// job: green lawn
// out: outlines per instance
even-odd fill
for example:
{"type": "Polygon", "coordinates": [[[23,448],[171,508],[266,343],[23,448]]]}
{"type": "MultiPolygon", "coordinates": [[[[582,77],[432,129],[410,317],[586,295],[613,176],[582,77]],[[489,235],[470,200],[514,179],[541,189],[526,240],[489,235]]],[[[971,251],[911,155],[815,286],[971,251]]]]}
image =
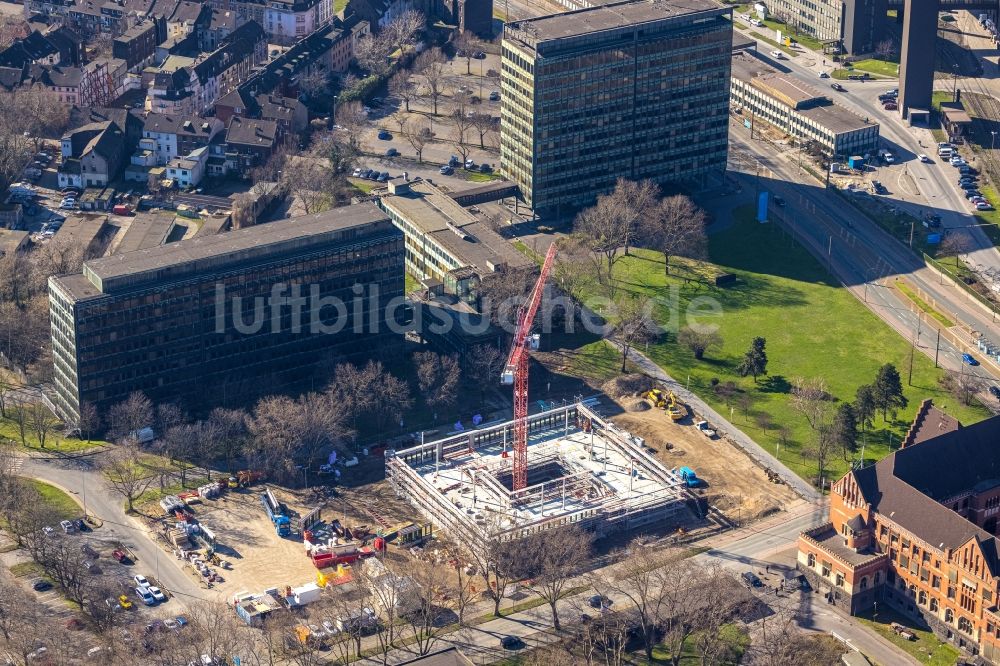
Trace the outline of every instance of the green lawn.
{"type": "Polygon", "coordinates": [[[473,171],[465,171],[467,172],[462,172],[466,180],[474,182],[486,183],[501,179],[501,177],[497,175],[488,173],[484,173],[473,171]]]}
{"type": "MultiPolygon", "coordinates": [[[[816,437],[804,417],[791,407],[790,382],[797,378],[825,377],[829,394],[840,400],[853,400],[857,387],[872,382],[879,366],[890,361],[899,369],[910,406],[887,424],[878,417],[874,430],[866,434],[866,459],[879,459],[888,453],[890,440],[897,444],[909,425],[915,407],[924,398],[933,398],[938,406],[968,424],[988,416],[985,409],[962,406],[937,386],[942,374],[924,354],[914,353],[912,386],[906,386],[911,346],[832,279],[813,257],[774,226],[754,223],[750,206],[737,211],[738,221],[729,229],[710,237],[709,250],[712,261],[740,278],[737,285],[726,288],[664,275],[662,254],[637,249],[634,256],[619,259],[615,276],[623,289],[659,298],[655,316],[673,330],[683,325],[688,306],[701,297],[721,306],[721,314],[699,317],[700,322],[717,324],[724,343],[720,351],[709,351],[701,362],[675,343],[675,334],[650,347],[649,355],[677,379],[686,383],[689,374],[692,389],[727,417],[732,406],[734,423],[773,453],[780,441],[774,425],[765,432],[756,425],[756,414],[766,413],[774,424],[788,427],[787,441],[780,446],[779,458],[805,479],[816,474],[816,463],[802,458],[801,449],[816,437]],[[751,378],[739,378],[734,369],[754,336],[766,337],[770,373],[755,386],[751,378]],[[738,405],[717,395],[711,388],[711,380],[733,381],[753,398],[750,421],[744,418],[738,405]],[[677,290],[677,307],[672,309],[670,289],[677,290]],[[671,322],[671,311],[679,313],[679,322],[671,322]]],[[[849,467],[839,454],[827,462],[834,478],[849,467]]]]}
{"type": "Polygon", "coordinates": [[[62,490],[50,484],[34,479],[26,479],[40,494],[43,502],[51,509],[58,520],[73,519],[80,517],[83,512],[81,505],[76,502],[73,498],[62,490]]]}
{"type": "Polygon", "coordinates": [[[42,567],[34,561],[27,561],[18,563],[11,566],[10,569],[11,574],[16,577],[25,577],[37,575],[42,573],[42,567]]]}
{"type": "Polygon", "coordinates": [[[349,181],[354,188],[364,195],[370,194],[379,184],[371,181],[360,179],[350,178],[349,181]]]}
{"type": "Polygon", "coordinates": [[[334,0],[333,10],[335,14],[338,14],[346,7],[348,0],[334,0]]]}
{"type": "Polygon", "coordinates": [[[954,323],[946,317],[923,299],[906,283],[897,278],[895,285],[904,295],[924,312],[928,314],[943,326],[950,328],[954,323]]]}
{"type": "Polygon", "coordinates": [[[868,72],[874,74],[887,77],[894,78],[898,77],[899,67],[899,63],[871,58],[857,61],[853,65],[854,69],[868,72]]]}
{"type": "Polygon", "coordinates": [[[404,273],[405,282],[404,286],[405,292],[408,294],[412,292],[421,288],[420,283],[418,279],[407,272],[404,273]]]}
{"type": "Polygon", "coordinates": [[[941,104],[945,102],[949,102],[953,100],[953,95],[951,92],[941,91],[934,91],[932,94],[932,110],[939,112],[941,107],[941,104]]]}
{"type": "MultiPolygon", "coordinates": [[[[599,385],[617,376],[621,368],[621,356],[617,349],[601,338],[575,349],[573,358],[570,364],[572,375],[588,379],[599,385]]],[[[627,371],[632,369],[632,364],[628,363],[626,367],[627,371]]],[[[552,343],[557,343],[558,336],[552,343]]]]}
{"type": "MultiPolygon", "coordinates": [[[[46,445],[44,449],[39,446],[37,437],[32,431],[29,424],[26,435],[26,448],[38,451],[51,451],[63,453],[72,453],[106,445],[107,442],[96,440],[90,441],[64,437],[60,427],[53,428],[46,438],[46,445]]],[[[18,427],[12,418],[0,418],[0,440],[8,439],[20,445],[21,440],[18,427]]]]}
{"type": "Polygon", "coordinates": [[[931,632],[913,627],[913,620],[894,611],[884,605],[879,608],[877,618],[873,620],[871,611],[856,617],[860,622],[912,656],[922,663],[932,666],[954,666],[961,653],[958,649],[947,643],[942,642],[931,632]],[[917,636],[916,640],[910,641],[904,639],[894,633],[889,625],[893,622],[897,622],[906,626],[917,636]]]}
{"type": "MultiPolygon", "coordinates": [[[[721,631],[722,640],[731,647],[733,658],[711,663],[717,663],[721,666],[734,666],[740,662],[750,642],[749,636],[744,629],[735,624],[728,624],[723,627],[721,631]]],[[[680,662],[683,666],[700,666],[702,662],[701,651],[697,648],[698,633],[690,636],[683,646],[680,662]]],[[[661,644],[653,648],[653,663],[668,663],[670,658],[669,650],[661,644]]]]}

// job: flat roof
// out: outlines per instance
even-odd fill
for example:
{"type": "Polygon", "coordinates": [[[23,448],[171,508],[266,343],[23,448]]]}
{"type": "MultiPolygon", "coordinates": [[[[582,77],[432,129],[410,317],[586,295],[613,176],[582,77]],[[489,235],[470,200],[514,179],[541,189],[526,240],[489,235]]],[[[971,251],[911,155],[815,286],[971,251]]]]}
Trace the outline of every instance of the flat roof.
{"type": "Polygon", "coordinates": [[[733,54],[732,61],[732,78],[741,80],[780,102],[794,109],[799,113],[836,134],[878,125],[874,122],[863,118],[844,107],[836,105],[831,99],[810,85],[790,75],[779,73],[763,61],[747,52],[733,54]]]}
{"type": "Polygon", "coordinates": [[[695,13],[718,10],[728,12],[729,8],[714,0],[628,0],[513,22],[504,27],[504,40],[510,37],[528,44],[573,37],[598,32],[617,29],[695,13]]]}
{"type": "Polygon", "coordinates": [[[89,249],[105,227],[108,218],[107,214],[81,214],[66,217],[63,223],[51,241],[62,247],[81,247],[85,252],[89,249]]]}
{"type": "Polygon", "coordinates": [[[942,113],[949,122],[954,123],[971,123],[972,119],[966,111],[961,103],[949,102],[943,102],[940,106],[942,113]]]}
{"type": "Polygon", "coordinates": [[[381,195],[379,200],[382,205],[404,219],[453,256],[463,267],[471,266],[482,275],[493,273],[501,265],[511,269],[534,265],[531,261],[515,249],[509,242],[435,186],[423,179],[408,183],[408,192],[381,195]]]}
{"type": "Polygon", "coordinates": [[[132,219],[128,229],[116,248],[115,253],[122,253],[157,247],[164,244],[174,225],[175,215],[171,213],[154,213],[137,213],[132,219]]]}
{"type": "Polygon", "coordinates": [[[162,282],[211,270],[222,270],[229,266],[270,257],[285,252],[299,252],[340,239],[344,229],[382,222],[388,230],[390,223],[386,214],[372,203],[363,203],[315,214],[281,220],[221,234],[200,236],[157,247],[118,254],[84,262],[83,275],[100,293],[112,293],[152,281],[162,282]]]}
{"type": "Polygon", "coordinates": [[[28,235],[27,231],[4,229],[0,229],[0,255],[16,251],[22,247],[26,242],[28,235]]]}

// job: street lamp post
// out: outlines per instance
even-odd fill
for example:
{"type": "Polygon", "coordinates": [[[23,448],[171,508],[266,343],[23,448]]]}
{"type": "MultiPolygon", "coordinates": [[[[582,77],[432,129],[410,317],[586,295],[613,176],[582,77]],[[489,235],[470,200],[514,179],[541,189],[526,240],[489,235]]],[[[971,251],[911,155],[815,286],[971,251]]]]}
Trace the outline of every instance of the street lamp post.
{"type": "Polygon", "coordinates": [[[997,131],[991,131],[991,151],[994,150],[995,144],[995,140],[997,133],[997,131]]]}

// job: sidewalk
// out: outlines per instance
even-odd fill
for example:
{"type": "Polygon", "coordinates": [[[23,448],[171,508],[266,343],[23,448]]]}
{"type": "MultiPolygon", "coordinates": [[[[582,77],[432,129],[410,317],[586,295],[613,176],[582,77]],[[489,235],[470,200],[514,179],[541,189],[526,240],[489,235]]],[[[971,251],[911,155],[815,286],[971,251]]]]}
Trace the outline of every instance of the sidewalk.
{"type": "MultiPolygon", "coordinates": [[[[748,436],[673,378],[647,357],[635,349],[629,349],[629,359],[643,370],[645,374],[660,381],[691,406],[695,412],[712,423],[719,435],[727,438],[742,449],[759,464],[778,473],[782,480],[806,500],[814,502],[821,498],[821,494],[748,436]]],[[[613,341],[608,341],[621,351],[621,347],[613,341]]]]}

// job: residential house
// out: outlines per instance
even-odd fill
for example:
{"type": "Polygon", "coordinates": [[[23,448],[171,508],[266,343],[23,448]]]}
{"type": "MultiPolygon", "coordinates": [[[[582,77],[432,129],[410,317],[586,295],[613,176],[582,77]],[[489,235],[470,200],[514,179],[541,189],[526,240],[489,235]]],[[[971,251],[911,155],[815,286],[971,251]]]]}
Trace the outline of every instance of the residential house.
{"type": "Polygon", "coordinates": [[[231,118],[227,127],[224,150],[225,160],[225,171],[248,179],[253,169],[266,163],[273,153],[278,143],[279,130],[276,122],[266,120],[246,119],[236,116],[231,118]]]}
{"type": "Polygon", "coordinates": [[[187,67],[181,67],[171,71],[163,70],[156,72],[148,88],[145,104],[145,108],[148,112],[153,113],[172,115],[193,115],[198,109],[201,93],[201,86],[195,74],[187,67]]]}
{"type": "Polygon", "coordinates": [[[200,29],[197,34],[200,51],[207,52],[215,51],[219,44],[242,24],[239,20],[235,11],[227,10],[212,9],[211,19],[207,27],[200,29]]]}
{"type": "Polygon", "coordinates": [[[61,144],[61,153],[62,159],[57,172],[58,182],[61,187],[69,186],[86,187],[105,187],[116,178],[123,167],[127,153],[124,131],[114,121],[103,121],[79,127],[62,137],[61,144]]]}
{"type": "Polygon", "coordinates": [[[333,15],[333,0],[271,0],[265,4],[263,27],[272,40],[280,44],[290,44],[305,37],[330,21],[333,15]]]}
{"type": "Polygon", "coordinates": [[[151,20],[135,25],[113,40],[112,53],[114,57],[125,61],[129,70],[134,70],[143,67],[151,62],[155,53],[157,45],[166,40],[166,24],[162,18],[154,17],[151,20]]]}
{"type": "Polygon", "coordinates": [[[186,156],[173,159],[167,164],[166,177],[172,181],[179,188],[184,189],[197,186],[205,176],[209,153],[209,149],[207,145],[193,151],[186,156]]]}
{"type": "Polygon", "coordinates": [[[211,9],[208,5],[188,0],[182,0],[174,6],[173,10],[165,18],[167,29],[167,37],[180,38],[186,37],[198,30],[203,30],[208,27],[211,22],[211,9]]]}
{"type": "Polygon", "coordinates": [[[23,68],[27,65],[48,65],[52,66],[61,64],[61,54],[58,48],[38,30],[34,30],[26,38],[16,40],[0,52],[0,66],[18,68],[23,68]]]}
{"type": "Polygon", "coordinates": [[[220,119],[166,114],[151,114],[145,118],[140,145],[142,149],[152,151],[156,165],[162,166],[176,158],[187,155],[200,148],[208,146],[216,135],[224,131],[225,126],[220,119]]]}
{"type": "Polygon", "coordinates": [[[827,601],[854,614],[867,611],[877,603],[880,610],[887,607],[931,629],[941,639],[995,664],[1000,662],[1000,543],[996,538],[1000,508],[1000,416],[962,427],[933,413],[929,401],[924,403],[913,428],[928,432],[908,438],[910,443],[873,465],[852,470],[830,487],[829,522],[801,533],[798,545],[798,568],[827,601]]]}
{"type": "MultiPolygon", "coordinates": [[[[359,19],[368,22],[376,32],[387,25],[399,15],[410,10],[419,11],[425,18],[430,13],[431,3],[427,0],[349,0],[345,12],[345,17],[349,18],[352,13],[359,19]]],[[[477,0],[484,3],[488,0],[477,0]]]]}
{"type": "Polygon", "coordinates": [[[297,99],[273,94],[261,94],[253,97],[245,87],[241,86],[218,100],[215,107],[216,116],[225,123],[234,116],[240,116],[244,118],[272,120],[278,124],[280,135],[296,134],[305,130],[308,124],[308,111],[304,104],[297,99]]]}

